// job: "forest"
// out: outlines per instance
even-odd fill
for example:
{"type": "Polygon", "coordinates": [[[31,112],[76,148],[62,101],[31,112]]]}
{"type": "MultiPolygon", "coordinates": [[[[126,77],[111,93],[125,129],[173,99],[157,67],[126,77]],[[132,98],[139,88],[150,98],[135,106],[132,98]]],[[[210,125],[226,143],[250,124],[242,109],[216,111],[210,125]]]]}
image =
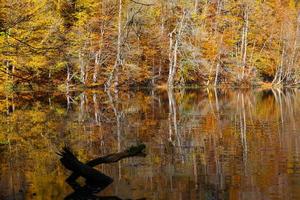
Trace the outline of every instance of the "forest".
{"type": "Polygon", "coordinates": [[[33,89],[54,88],[65,90],[81,87],[87,88],[98,87],[112,88],[123,87],[164,87],[168,88],[179,87],[213,86],[217,87],[226,86],[242,87],[263,86],[273,87],[280,86],[297,86],[300,82],[299,58],[300,42],[300,6],[298,0],[0,0],[0,68],[1,90],[17,90],[21,88],[33,89]]]}
{"type": "Polygon", "coordinates": [[[0,199],[14,200],[31,199],[142,199],[241,200],[278,199],[291,200],[300,199],[300,122],[300,17],[300,0],[0,0],[0,199]]]}

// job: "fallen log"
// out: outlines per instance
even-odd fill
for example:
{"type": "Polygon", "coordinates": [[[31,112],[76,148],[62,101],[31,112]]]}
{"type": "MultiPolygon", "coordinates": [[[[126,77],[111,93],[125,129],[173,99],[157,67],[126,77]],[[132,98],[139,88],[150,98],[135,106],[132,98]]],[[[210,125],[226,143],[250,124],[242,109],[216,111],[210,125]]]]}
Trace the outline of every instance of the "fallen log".
{"type": "Polygon", "coordinates": [[[109,177],[97,170],[90,166],[85,164],[78,160],[76,156],[71,152],[69,148],[65,147],[59,154],[61,157],[60,161],[66,168],[76,173],[78,177],[81,176],[85,178],[88,185],[97,185],[97,187],[102,189],[102,190],[112,183],[113,179],[109,177]]]}
{"type": "Polygon", "coordinates": [[[144,144],[139,144],[141,145],[133,146],[122,152],[110,154],[106,156],[100,157],[84,163],[78,160],[77,158],[68,147],[64,147],[62,151],[56,154],[61,155],[60,161],[64,167],[73,172],[67,179],[66,181],[75,191],[72,195],[83,194],[88,197],[88,194],[92,194],[100,192],[108,186],[113,182],[112,178],[93,168],[95,166],[101,164],[105,164],[117,162],[123,159],[137,156],[141,157],[145,157],[146,155],[144,151],[146,147],[144,144]],[[82,187],[75,181],[80,176],[86,179],[86,185],[82,187]]]}
{"type": "MultiPolygon", "coordinates": [[[[107,164],[117,162],[123,159],[131,157],[145,157],[146,155],[144,152],[145,148],[146,148],[145,144],[139,144],[141,145],[133,146],[122,152],[110,154],[106,156],[100,157],[87,162],[86,165],[92,167],[102,164],[107,164]]],[[[69,183],[74,183],[74,182],[79,176],[83,176],[82,175],[79,170],[75,170],[69,169],[74,172],[68,177],[66,181],[69,183]]]]}

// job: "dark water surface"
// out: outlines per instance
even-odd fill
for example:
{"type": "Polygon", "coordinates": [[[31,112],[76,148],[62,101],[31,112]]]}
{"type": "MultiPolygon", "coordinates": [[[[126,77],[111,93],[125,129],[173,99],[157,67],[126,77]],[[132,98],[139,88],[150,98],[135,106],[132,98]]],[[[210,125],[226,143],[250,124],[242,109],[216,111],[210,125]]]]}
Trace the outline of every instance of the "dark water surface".
{"type": "Polygon", "coordinates": [[[247,91],[231,90],[218,91],[214,90],[181,90],[172,92],[162,91],[146,91],[107,93],[100,91],[73,92],[68,95],[56,92],[42,93],[20,93],[0,96],[0,199],[63,199],[72,192],[72,188],[64,182],[70,172],[62,167],[55,152],[65,145],[69,145],[82,161],[88,160],[106,154],[123,150],[130,146],[143,142],[147,145],[147,158],[130,158],[114,164],[100,166],[96,168],[114,178],[114,183],[99,195],[113,195],[125,199],[189,199],[216,200],[220,199],[237,200],[300,199],[300,92],[296,90],[247,91]]]}

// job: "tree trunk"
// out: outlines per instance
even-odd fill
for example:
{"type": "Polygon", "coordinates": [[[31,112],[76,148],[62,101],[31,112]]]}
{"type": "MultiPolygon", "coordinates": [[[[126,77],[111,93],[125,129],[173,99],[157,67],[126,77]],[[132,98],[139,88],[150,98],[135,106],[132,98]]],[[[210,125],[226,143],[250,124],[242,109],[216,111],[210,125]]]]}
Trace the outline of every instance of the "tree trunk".
{"type": "Polygon", "coordinates": [[[85,76],[86,78],[85,70],[85,66],[84,59],[82,55],[82,52],[80,51],[78,56],[79,56],[80,71],[80,80],[84,85],[85,83],[85,76]]]}
{"type": "Polygon", "coordinates": [[[99,63],[100,55],[101,51],[100,50],[96,53],[95,58],[95,62],[93,76],[93,82],[95,83],[97,82],[99,67],[99,63]]]}
{"type": "Polygon", "coordinates": [[[216,69],[215,79],[214,86],[216,87],[218,83],[218,79],[220,67],[220,63],[218,59],[216,69]]]}
{"type": "MultiPolygon", "coordinates": [[[[102,60],[102,53],[104,41],[104,35],[105,31],[104,30],[105,26],[104,22],[101,23],[100,32],[99,49],[96,54],[95,57],[95,63],[93,75],[93,82],[96,83],[98,78],[99,69],[103,61],[102,60]]],[[[100,11],[101,9],[101,14],[105,14],[103,9],[104,7],[104,2],[102,1],[100,5],[101,5],[100,11]]]]}
{"type": "Polygon", "coordinates": [[[242,50],[242,77],[240,78],[244,79],[245,75],[245,68],[247,64],[247,52],[248,40],[249,18],[249,10],[248,6],[246,6],[245,11],[244,17],[245,23],[244,21],[243,35],[242,39],[243,37],[242,45],[243,43],[242,50]]]}
{"type": "Polygon", "coordinates": [[[170,38],[169,45],[169,69],[168,84],[167,84],[169,88],[173,88],[174,86],[174,79],[176,74],[177,68],[177,60],[179,44],[181,39],[184,26],[185,16],[186,14],[184,10],[178,29],[178,31],[176,27],[169,35],[169,40],[170,38]],[[175,38],[175,42],[173,41],[175,38]]]}
{"type": "Polygon", "coordinates": [[[199,2],[198,1],[200,0],[195,0],[194,8],[194,12],[197,13],[198,11],[198,6],[199,2]]]}
{"type": "Polygon", "coordinates": [[[283,43],[281,55],[280,63],[276,71],[276,72],[275,76],[272,82],[272,84],[280,84],[282,82],[283,68],[284,61],[285,49],[285,43],[283,40],[283,43]]]}
{"type": "Polygon", "coordinates": [[[67,64],[67,71],[66,86],[66,92],[69,93],[70,86],[71,76],[71,72],[69,64],[67,64]]]}
{"type": "MultiPolygon", "coordinates": [[[[295,35],[293,51],[291,64],[291,68],[294,69],[297,67],[296,64],[298,62],[299,48],[300,32],[300,11],[298,11],[297,22],[296,30],[295,35]]],[[[294,75],[294,83],[297,83],[297,76],[294,75]]]]}
{"type": "Polygon", "coordinates": [[[116,60],[112,71],[108,80],[106,84],[106,88],[110,88],[112,83],[111,83],[114,79],[114,86],[117,87],[119,83],[119,76],[118,78],[119,69],[122,64],[121,46],[122,40],[122,0],[119,0],[119,4],[118,21],[118,34],[117,47],[117,51],[116,60]]]}

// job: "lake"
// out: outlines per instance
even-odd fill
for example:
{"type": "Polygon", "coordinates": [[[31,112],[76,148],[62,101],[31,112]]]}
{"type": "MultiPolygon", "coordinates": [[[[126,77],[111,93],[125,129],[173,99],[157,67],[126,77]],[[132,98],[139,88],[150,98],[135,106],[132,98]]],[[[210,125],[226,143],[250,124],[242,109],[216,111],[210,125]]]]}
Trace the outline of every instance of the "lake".
{"type": "MultiPolygon", "coordinates": [[[[250,90],[183,89],[173,91],[143,90],[109,93],[102,91],[78,91],[67,94],[59,92],[25,92],[0,95],[0,199],[63,199],[74,191],[65,181],[70,172],[62,166],[56,153],[65,145],[69,146],[82,162],[104,155],[124,150],[132,145],[143,143],[147,145],[146,158],[135,157],[123,160],[117,163],[97,166],[97,169],[114,178],[114,183],[97,195],[102,196],[116,196],[122,199],[164,199],[237,200],[300,199],[300,108],[300,93],[298,89],[250,90]]],[[[79,183],[85,183],[80,178],[79,183]]]]}

